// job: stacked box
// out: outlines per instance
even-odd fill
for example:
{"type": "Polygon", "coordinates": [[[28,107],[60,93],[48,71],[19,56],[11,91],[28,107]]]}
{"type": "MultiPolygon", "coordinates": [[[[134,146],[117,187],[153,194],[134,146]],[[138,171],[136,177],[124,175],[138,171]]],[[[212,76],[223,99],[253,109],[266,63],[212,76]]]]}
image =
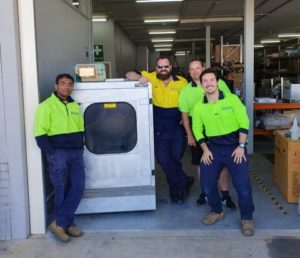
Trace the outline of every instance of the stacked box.
{"type": "MultiPolygon", "coordinates": [[[[241,62],[240,61],[240,45],[223,45],[223,57],[224,63],[229,63],[233,64],[241,62]]],[[[220,63],[221,61],[221,47],[220,45],[216,45],[215,48],[215,63],[220,63]]]]}
{"type": "Polygon", "coordinates": [[[285,198],[289,203],[297,203],[300,195],[300,140],[295,141],[288,138],[284,135],[289,131],[275,131],[275,160],[273,174],[273,179],[278,188],[285,198]]]}

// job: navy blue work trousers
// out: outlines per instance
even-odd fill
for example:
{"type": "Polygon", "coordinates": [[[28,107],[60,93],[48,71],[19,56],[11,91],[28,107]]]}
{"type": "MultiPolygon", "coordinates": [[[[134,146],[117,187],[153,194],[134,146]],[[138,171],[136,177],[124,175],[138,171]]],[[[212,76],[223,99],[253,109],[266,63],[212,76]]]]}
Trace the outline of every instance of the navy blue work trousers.
{"type": "Polygon", "coordinates": [[[172,131],[166,131],[162,133],[157,132],[154,134],[155,148],[155,154],[157,161],[166,175],[169,186],[169,190],[170,194],[178,194],[180,190],[187,182],[187,176],[182,168],[181,160],[185,150],[185,146],[186,140],[182,128],[172,131]]]}
{"type": "Polygon", "coordinates": [[[80,202],[83,195],[85,184],[85,175],[83,155],[83,149],[65,148],[59,148],[55,150],[54,154],[47,155],[47,159],[48,163],[50,179],[54,187],[55,195],[55,216],[56,224],[62,228],[66,228],[73,225],[74,214],[80,202]]]}
{"type": "Polygon", "coordinates": [[[216,146],[208,145],[209,148],[213,155],[213,159],[212,164],[206,165],[202,162],[200,163],[201,175],[201,185],[203,190],[208,198],[208,202],[211,207],[212,212],[220,213],[222,209],[221,201],[217,186],[220,174],[224,166],[227,168],[231,176],[233,185],[236,190],[238,198],[238,206],[240,211],[241,219],[251,220],[254,209],[254,206],[252,196],[252,192],[248,170],[248,161],[243,161],[239,164],[234,163],[232,155],[237,146],[233,145],[226,146],[220,145],[216,146]]]}

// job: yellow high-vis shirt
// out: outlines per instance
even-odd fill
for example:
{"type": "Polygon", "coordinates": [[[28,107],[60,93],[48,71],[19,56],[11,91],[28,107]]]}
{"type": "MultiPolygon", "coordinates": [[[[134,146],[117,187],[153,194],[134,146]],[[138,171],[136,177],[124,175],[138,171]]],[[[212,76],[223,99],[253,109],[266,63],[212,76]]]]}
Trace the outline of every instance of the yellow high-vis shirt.
{"type": "Polygon", "coordinates": [[[151,82],[152,86],[153,101],[153,105],[164,108],[177,108],[178,106],[179,96],[180,92],[187,83],[187,80],[180,76],[172,75],[173,76],[173,80],[167,85],[164,84],[163,81],[157,78],[157,72],[152,72],[150,73],[142,70],[141,74],[144,78],[145,77],[151,82]]]}

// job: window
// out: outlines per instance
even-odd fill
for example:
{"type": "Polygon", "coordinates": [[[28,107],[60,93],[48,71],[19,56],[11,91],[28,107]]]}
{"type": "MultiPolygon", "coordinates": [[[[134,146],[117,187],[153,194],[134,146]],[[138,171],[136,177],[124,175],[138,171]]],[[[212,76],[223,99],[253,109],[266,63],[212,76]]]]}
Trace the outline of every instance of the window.
{"type": "Polygon", "coordinates": [[[95,154],[125,153],[131,151],[136,146],[137,140],[137,132],[136,113],[134,109],[130,104],[123,102],[116,102],[114,103],[95,103],[88,106],[84,113],[85,131],[86,146],[89,151],[95,154]]]}

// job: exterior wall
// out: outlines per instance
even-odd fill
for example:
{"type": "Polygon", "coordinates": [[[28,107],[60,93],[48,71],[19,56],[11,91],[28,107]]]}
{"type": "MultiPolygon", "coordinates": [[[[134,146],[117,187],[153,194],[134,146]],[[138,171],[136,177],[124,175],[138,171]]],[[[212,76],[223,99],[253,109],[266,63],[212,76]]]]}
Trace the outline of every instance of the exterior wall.
{"type": "Polygon", "coordinates": [[[11,238],[12,233],[11,230],[11,221],[10,206],[9,185],[9,176],[8,163],[6,162],[1,162],[0,165],[0,240],[12,239],[11,238]]]}
{"type": "Polygon", "coordinates": [[[94,44],[96,44],[103,45],[104,57],[104,61],[110,61],[111,63],[111,70],[112,76],[113,78],[117,77],[116,74],[116,54],[115,49],[114,28],[114,22],[112,21],[109,21],[105,22],[93,22],[93,40],[94,44]]]}
{"type": "Polygon", "coordinates": [[[6,139],[6,133],[5,122],[4,104],[3,91],[2,77],[1,70],[2,72],[1,65],[1,54],[0,57],[0,113],[0,169],[0,240],[11,239],[10,212],[10,208],[9,185],[9,176],[8,163],[6,155],[7,148],[6,139]]]}
{"type": "Polygon", "coordinates": [[[136,69],[137,63],[136,50],[136,46],[133,42],[128,36],[122,29],[119,25],[115,23],[115,37],[116,59],[116,73],[117,77],[125,77],[126,72],[136,69]]]}
{"type": "Polygon", "coordinates": [[[67,73],[74,74],[74,66],[79,63],[89,63],[90,41],[91,22],[87,4],[90,1],[81,1],[81,6],[79,10],[71,5],[70,1],[58,0],[35,0],[35,18],[37,42],[38,74],[39,91],[41,100],[45,99],[53,91],[54,81],[57,74],[62,73],[67,73]]]}
{"type": "Polygon", "coordinates": [[[103,45],[104,55],[104,61],[110,61],[112,66],[112,78],[120,77],[124,77],[127,71],[132,70],[137,68],[137,63],[136,46],[128,36],[117,23],[115,23],[112,21],[105,22],[93,22],[93,40],[94,44],[99,44],[103,45]]]}
{"type": "Polygon", "coordinates": [[[1,0],[0,17],[0,81],[1,79],[0,88],[0,144],[1,142],[0,153],[0,239],[19,239],[26,238],[29,233],[29,221],[27,173],[25,142],[24,117],[22,83],[21,78],[19,24],[18,23],[18,4],[17,0],[1,0]]]}

